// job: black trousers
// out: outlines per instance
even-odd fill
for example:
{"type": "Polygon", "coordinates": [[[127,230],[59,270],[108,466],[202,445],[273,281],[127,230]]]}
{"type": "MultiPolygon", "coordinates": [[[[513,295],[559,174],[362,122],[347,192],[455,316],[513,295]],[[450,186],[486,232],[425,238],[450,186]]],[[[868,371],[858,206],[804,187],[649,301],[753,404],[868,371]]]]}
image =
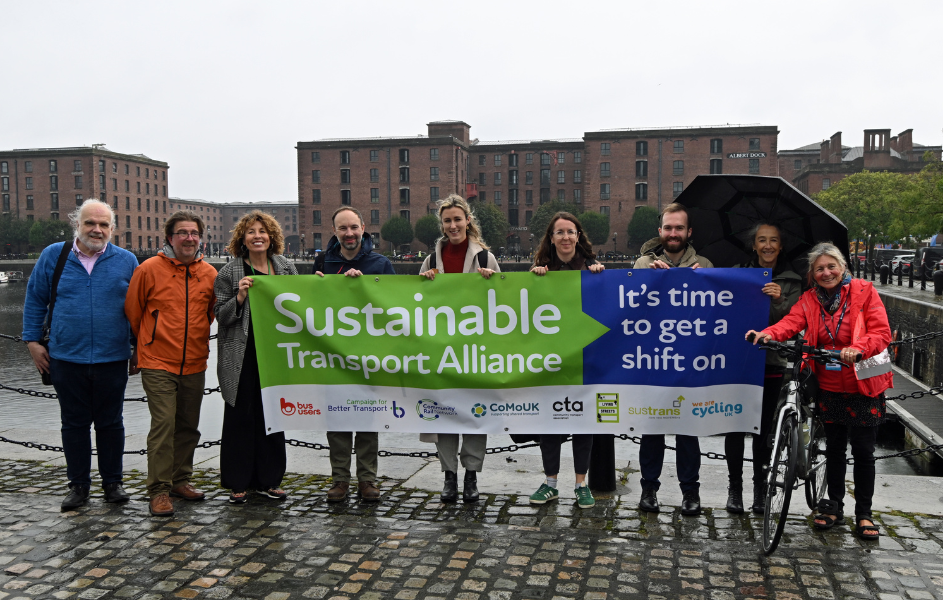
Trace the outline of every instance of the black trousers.
{"type": "MultiPolygon", "coordinates": [[[[561,445],[566,436],[561,434],[540,434],[540,447],[545,475],[559,474],[561,454],[561,445]]],[[[573,434],[571,439],[574,463],[574,470],[576,474],[584,475],[587,473],[592,450],[593,440],[593,434],[573,434]]]]}
{"type": "Polygon", "coordinates": [[[285,437],[283,432],[266,435],[258,370],[253,361],[252,365],[244,364],[234,407],[225,403],[220,456],[221,486],[236,492],[258,489],[280,488],[286,469],[285,437]]]}
{"type": "Polygon", "coordinates": [[[753,474],[753,481],[754,485],[762,483],[765,477],[765,470],[769,464],[772,450],[768,442],[770,432],[775,424],[776,415],[775,410],[784,381],[781,370],[768,369],[764,381],[761,412],[760,431],[758,435],[733,432],[725,435],[725,452],[728,471],[729,482],[731,486],[742,486],[742,477],[745,442],[745,435],[752,436],[753,474]]]}
{"type": "Polygon", "coordinates": [[[831,423],[824,423],[826,439],[826,480],[829,499],[843,505],[843,499],[845,495],[846,455],[846,448],[850,441],[854,465],[853,473],[856,517],[871,517],[872,502],[875,486],[875,464],[874,453],[878,427],[852,427],[831,423]]]}

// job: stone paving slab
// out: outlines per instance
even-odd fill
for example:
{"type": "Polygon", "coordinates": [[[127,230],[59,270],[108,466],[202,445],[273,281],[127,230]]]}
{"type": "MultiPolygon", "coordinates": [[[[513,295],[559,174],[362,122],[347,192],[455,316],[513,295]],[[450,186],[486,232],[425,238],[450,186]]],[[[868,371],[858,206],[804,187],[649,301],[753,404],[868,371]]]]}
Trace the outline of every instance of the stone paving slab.
{"type": "Polygon", "coordinates": [[[771,557],[760,556],[755,541],[761,521],[753,516],[731,516],[721,509],[708,509],[700,517],[682,517],[675,506],[656,516],[639,512],[633,498],[597,496],[597,507],[582,511],[566,501],[532,508],[521,495],[489,495],[474,505],[441,505],[435,493],[405,488],[401,480],[384,480],[382,501],[369,505],[355,500],[331,506],[323,499],[330,480],[318,475],[289,475],[284,483],[290,499],[280,503],[255,495],[245,506],[228,505],[225,492],[215,487],[216,471],[199,471],[195,482],[209,492],[206,502],[178,502],[174,518],[150,518],[143,497],[141,476],[131,474],[127,485],[138,492],[128,505],[104,505],[98,491],[86,507],[67,513],[59,512],[65,469],[31,461],[0,460],[0,600],[19,598],[131,598],[256,598],[275,600],[295,598],[432,599],[443,598],[469,600],[541,599],[682,598],[689,600],[836,598],[943,598],[943,517],[895,512],[878,513],[877,519],[886,534],[879,542],[860,542],[845,523],[825,533],[811,530],[807,515],[789,519],[781,548],[771,557]]]}

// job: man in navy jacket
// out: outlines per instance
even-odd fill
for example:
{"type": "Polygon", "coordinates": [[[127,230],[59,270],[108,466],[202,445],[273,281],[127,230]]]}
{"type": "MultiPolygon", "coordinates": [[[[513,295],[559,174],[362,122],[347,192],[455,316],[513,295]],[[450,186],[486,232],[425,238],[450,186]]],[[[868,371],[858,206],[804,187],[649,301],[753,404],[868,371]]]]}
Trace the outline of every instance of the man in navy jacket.
{"type": "MultiPolygon", "coordinates": [[[[322,276],[326,274],[341,274],[351,277],[358,277],[365,274],[396,274],[389,259],[381,254],[373,252],[372,236],[365,233],[362,216],[357,210],[344,205],[335,211],[332,218],[334,236],[329,240],[327,249],[315,262],[316,274],[322,276]]],[[[340,502],[347,498],[349,492],[352,447],[356,447],[358,490],[361,500],[372,502],[380,500],[380,492],[375,483],[378,465],[378,432],[357,432],[355,444],[352,432],[327,432],[327,438],[330,449],[333,485],[328,492],[327,498],[328,502],[340,502]]]]}
{"type": "Polygon", "coordinates": [[[38,369],[50,375],[60,403],[62,443],[66,460],[70,492],[61,504],[62,510],[73,510],[85,504],[90,494],[91,478],[91,424],[95,425],[99,469],[106,502],[126,502],[130,498],[122,486],[123,453],[124,449],[123,404],[129,373],[137,372],[136,366],[128,364],[132,353],[130,327],[124,311],[124,302],[129,283],[138,262],[133,254],[109,243],[115,224],[115,215],[106,203],[89,198],[69,216],[74,233],[74,241],[53,244],[44,249],[29,279],[23,317],[23,338],[38,369]],[[71,246],[59,280],[47,348],[40,343],[51,297],[53,277],[64,243],[71,246]]]}

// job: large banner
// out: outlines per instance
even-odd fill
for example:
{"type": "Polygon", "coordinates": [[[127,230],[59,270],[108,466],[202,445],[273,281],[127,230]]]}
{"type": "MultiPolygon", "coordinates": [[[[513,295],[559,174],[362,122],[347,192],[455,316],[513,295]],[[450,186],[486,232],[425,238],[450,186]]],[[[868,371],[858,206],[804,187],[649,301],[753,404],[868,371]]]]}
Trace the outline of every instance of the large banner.
{"type": "Polygon", "coordinates": [[[438,274],[433,282],[418,276],[367,275],[357,278],[334,276],[258,277],[249,292],[267,431],[316,430],[463,433],[677,433],[704,435],[731,431],[758,432],[765,354],[743,340],[745,331],[766,326],[770,300],[759,290],[771,278],[768,269],[687,269],[586,272],[552,272],[542,277],[529,273],[496,274],[487,280],[476,274],[438,274]]]}

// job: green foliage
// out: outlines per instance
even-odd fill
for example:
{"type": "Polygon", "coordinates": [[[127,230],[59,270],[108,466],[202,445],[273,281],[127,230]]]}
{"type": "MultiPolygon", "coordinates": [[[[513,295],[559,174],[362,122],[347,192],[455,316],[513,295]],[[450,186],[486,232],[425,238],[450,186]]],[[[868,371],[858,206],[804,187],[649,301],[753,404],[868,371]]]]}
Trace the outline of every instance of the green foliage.
{"type": "Polygon", "coordinates": [[[394,247],[410,243],[413,239],[414,235],[412,227],[410,223],[406,218],[398,216],[394,216],[384,223],[381,229],[381,235],[382,239],[392,243],[394,247]]]}
{"type": "Polygon", "coordinates": [[[609,241],[610,225],[610,220],[608,215],[590,211],[586,211],[579,216],[583,228],[590,242],[595,246],[601,246],[605,244],[609,241]]]}
{"type": "Polygon", "coordinates": [[[72,230],[68,222],[57,220],[39,220],[34,222],[29,230],[29,244],[42,248],[56,242],[69,240],[72,235],[72,230]]]}
{"type": "Polygon", "coordinates": [[[10,215],[0,216],[0,252],[6,253],[8,251],[14,253],[20,253],[29,242],[29,232],[31,223],[24,220],[13,219],[10,215]]]}
{"type": "Polygon", "coordinates": [[[555,213],[562,211],[570,212],[582,220],[581,214],[583,210],[582,205],[572,204],[558,200],[552,200],[538,207],[531,220],[529,227],[529,231],[534,235],[535,245],[541,240],[549,224],[550,220],[555,213]]]}
{"type": "Polygon", "coordinates": [[[477,203],[473,210],[476,218],[481,228],[482,239],[492,248],[504,247],[506,243],[508,229],[510,226],[506,215],[498,207],[493,204],[483,204],[477,203]]]}
{"type": "Polygon", "coordinates": [[[634,212],[632,218],[627,226],[628,246],[637,249],[648,240],[658,235],[659,219],[659,214],[657,210],[647,206],[640,206],[634,212]]]}
{"type": "Polygon", "coordinates": [[[419,241],[427,246],[431,253],[436,240],[440,237],[441,233],[440,222],[438,216],[434,214],[429,214],[418,219],[415,225],[415,236],[419,241]]]}

